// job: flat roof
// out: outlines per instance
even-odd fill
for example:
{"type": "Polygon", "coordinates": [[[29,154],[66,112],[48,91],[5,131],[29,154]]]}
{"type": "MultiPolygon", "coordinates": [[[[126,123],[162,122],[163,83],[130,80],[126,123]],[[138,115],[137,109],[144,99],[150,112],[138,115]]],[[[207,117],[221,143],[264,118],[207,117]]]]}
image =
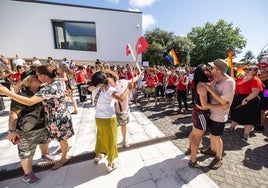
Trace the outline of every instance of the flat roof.
{"type": "Polygon", "coordinates": [[[81,5],[69,4],[53,2],[40,1],[30,0],[14,0],[12,1],[24,2],[33,3],[46,4],[53,5],[64,6],[73,7],[82,8],[93,9],[104,10],[111,11],[122,12],[133,13],[142,14],[142,12],[136,11],[120,10],[119,9],[105,8],[89,6],[81,5]]]}

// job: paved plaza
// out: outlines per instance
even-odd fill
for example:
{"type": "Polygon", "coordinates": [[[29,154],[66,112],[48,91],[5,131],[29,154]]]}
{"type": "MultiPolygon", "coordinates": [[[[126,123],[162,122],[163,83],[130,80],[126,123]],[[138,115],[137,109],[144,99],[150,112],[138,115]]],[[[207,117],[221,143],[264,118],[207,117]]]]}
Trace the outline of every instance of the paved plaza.
{"type": "MultiPolygon", "coordinates": [[[[188,135],[191,128],[191,112],[183,113],[178,113],[178,108],[160,101],[158,106],[154,106],[153,101],[150,106],[145,106],[146,100],[141,97],[136,105],[131,105],[131,113],[127,136],[130,144],[130,148],[122,148],[121,142],[122,138],[120,129],[118,129],[119,138],[118,140],[119,156],[118,161],[120,165],[118,169],[109,174],[105,173],[105,168],[106,160],[102,160],[99,165],[95,165],[93,161],[96,129],[94,119],[94,108],[89,101],[84,103],[79,103],[79,113],[72,116],[74,124],[75,136],[70,139],[72,147],[68,154],[73,157],[66,165],[56,171],[52,171],[49,164],[44,166],[40,158],[40,152],[37,148],[34,160],[34,169],[36,169],[37,175],[41,180],[35,187],[45,188],[88,187],[126,187],[137,188],[144,187],[148,188],[179,187],[268,187],[268,147],[267,143],[268,139],[266,133],[253,132],[247,144],[239,139],[242,132],[240,125],[234,133],[224,133],[223,137],[224,147],[224,153],[223,164],[221,168],[217,170],[211,170],[205,166],[202,170],[196,169],[192,169],[188,167],[188,156],[183,155],[187,148],[188,135]]],[[[6,138],[9,105],[10,101],[8,98],[4,98],[6,106],[6,110],[1,112],[0,121],[0,188],[5,187],[11,188],[16,187],[28,187],[28,185],[21,181],[21,177],[22,173],[17,152],[17,148],[10,143],[6,138]]],[[[198,160],[207,166],[213,158],[198,153],[198,160]]],[[[55,159],[60,158],[55,153],[59,146],[57,142],[52,141],[49,148],[49,152],[55,155],[55,159]]],[[[202,141],[201,148],[209,145],[209,138],[207,134],[202,141]]]]}

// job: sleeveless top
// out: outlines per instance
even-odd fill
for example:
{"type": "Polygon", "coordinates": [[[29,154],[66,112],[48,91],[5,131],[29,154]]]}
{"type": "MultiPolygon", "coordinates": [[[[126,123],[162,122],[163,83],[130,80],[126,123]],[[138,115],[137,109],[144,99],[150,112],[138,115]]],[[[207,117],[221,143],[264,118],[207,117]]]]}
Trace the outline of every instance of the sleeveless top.
{"type": "MultiPolygon", "coordinates": [[[[197,105],[202,106],[200,99],[200,97],[197,91],[196,87],[191,91],[194,92],[194,100],[197,105]]],[[[211,93],[207,92],[207,98],[208,104],[210,101],[210,94],[211,93]]]]}

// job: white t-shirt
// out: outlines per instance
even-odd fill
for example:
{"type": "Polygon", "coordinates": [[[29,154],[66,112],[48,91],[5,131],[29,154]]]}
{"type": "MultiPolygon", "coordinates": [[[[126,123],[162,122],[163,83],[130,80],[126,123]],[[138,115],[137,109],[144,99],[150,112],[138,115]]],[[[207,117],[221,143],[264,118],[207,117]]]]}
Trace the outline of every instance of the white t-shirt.
{"type": "MultiPolygon", "coordinates": [[[[115,111],[114,105],[115,103],[115,99],[112,98],[112,94],[116,92],[116,89],[110,86],[107,90],[103,90],[101,91],[98,99],[97,102],[95,113],[95,117],[97,118],[101,118],[106,119],[111,118],[116,116],[115,111]]],[[[94,102],[95,98],[95,97],[98,92],[100,88],[98,87],[92,91],[92,98],[94,102]]]]}
{"type": "Polygon", "coordinates": [[[19,66],[17,65],[21,66],[24,66],[25,65],[25,61],[24,60],[20,58],[15,58],[17,59],[13,59],[12,63],[14,64],[12,65],[19,66]]]}
{"type": "MultiPolygon", "coordinates": [[[[227,75],[227,79],[221,83],[218,84],[216,78],[213,82],[214,89],[219,96],[223,99],[229,102],[230,106],[232,102],[234,97],[235,91],[235,83],[234,79],[227,75]]],[[[228,108],[224,110],[218,109],[211,109],[210,112],[210,119],[217,122],[226,122],[228,119],[229,112],[230,108],[228,108]]],[[[214,104],[218,104],[218,103],[212,96],[211,98],[211,103],[214,104]]]]}
{"type": "MultiPolygon", "coordinates": [[[[122,102],[116,101],[115,110],[116,112],[120,112],[124,113],[128,111],[129,107],[129,98],[127,95],[127,98],[122,102]],[[122,109],[120,109],[119,102],[120,104],[122,109]]],[[[120,96],[125,91],[128,86],[129,81],[125,79],[121,79],[116,82],[116,90],[118,94],[119,92],[120,96]]]]}
{"type": "Polygon", "coordinates": [[[33,62],[32,60],[32,65],[41,66],[41,62],[38,60],[34,60],[33,62]]]}

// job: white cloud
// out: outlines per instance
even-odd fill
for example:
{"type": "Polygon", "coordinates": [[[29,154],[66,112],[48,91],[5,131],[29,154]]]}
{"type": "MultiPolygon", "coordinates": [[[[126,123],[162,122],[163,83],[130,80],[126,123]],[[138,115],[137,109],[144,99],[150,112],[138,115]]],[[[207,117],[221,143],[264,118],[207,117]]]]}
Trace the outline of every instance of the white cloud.
{"type": "Polygon", "coordinates": [[[119,3],[119,0],[105,0],[108,2],[115,3],[119,3]]]}
{"type": "Polygon", "coordinates": [[[128,10],[134,12],[140,12],[140,10],[138,9],[129,8],[128,10]]]}
{"type": "Polygon", "coordinates": [[[140,7],[141,8],[153,5],[155,2],[155,0],[129,0],[129,4],[134,7],[140,7]]]}
{"type": "Polygon", "coordinates": [[[142,29],[145,30],[146,30],[156,23],[156,21],[152,15],[146,14],[148,15],[144,14],[143,13],[142,20],[142,29]]]}

